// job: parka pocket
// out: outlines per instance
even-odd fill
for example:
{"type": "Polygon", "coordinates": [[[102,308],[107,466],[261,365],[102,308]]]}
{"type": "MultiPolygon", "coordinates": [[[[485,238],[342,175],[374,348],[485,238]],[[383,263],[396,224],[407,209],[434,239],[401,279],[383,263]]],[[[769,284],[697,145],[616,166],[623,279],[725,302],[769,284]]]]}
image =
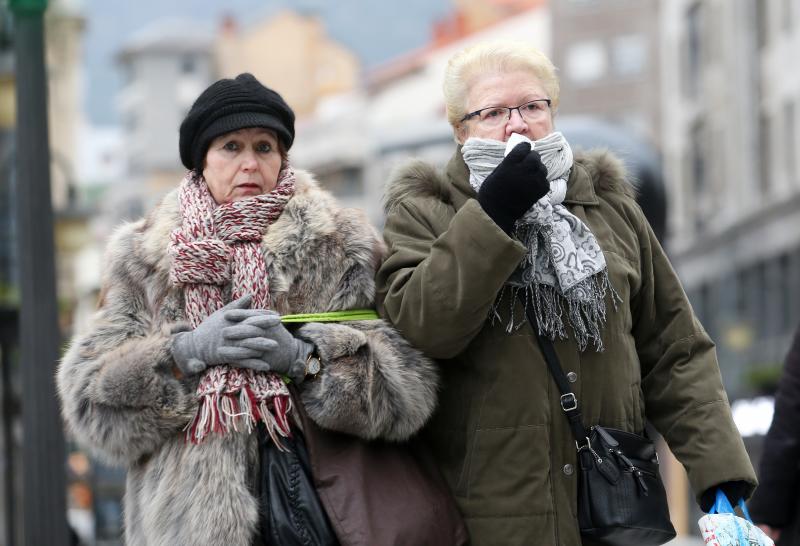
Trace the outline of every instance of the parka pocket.
{"type": "Polygon", "coordinates": [[[462,491],[466,498],[479,501],[478,505],[486,513],[472,514],[476,516],[514,516],[546,513],[550,507],[548,477],[550,472],[549,441],[546,427],[542,425],[526,425],[526,426],[477,430],[472,440],[472,445],[467,454],[462,482],[465,486],[462,491]]]}

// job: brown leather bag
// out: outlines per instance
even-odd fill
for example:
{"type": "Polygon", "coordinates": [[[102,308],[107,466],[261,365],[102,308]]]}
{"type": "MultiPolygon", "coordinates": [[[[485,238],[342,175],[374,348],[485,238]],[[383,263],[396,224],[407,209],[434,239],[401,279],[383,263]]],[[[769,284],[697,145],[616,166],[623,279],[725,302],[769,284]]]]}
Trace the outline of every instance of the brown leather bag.
{"type": "Polygon", "coordinates": [[[429,453],[420,441],[398,444],[378,441],[368,442],[352,436],[321,429],[300,410],[303,428],[310,456],[313,477],[319,496],[342,546],[462,546],[468,544],[469,540],[466,527],[452,495],[429,453]]]}

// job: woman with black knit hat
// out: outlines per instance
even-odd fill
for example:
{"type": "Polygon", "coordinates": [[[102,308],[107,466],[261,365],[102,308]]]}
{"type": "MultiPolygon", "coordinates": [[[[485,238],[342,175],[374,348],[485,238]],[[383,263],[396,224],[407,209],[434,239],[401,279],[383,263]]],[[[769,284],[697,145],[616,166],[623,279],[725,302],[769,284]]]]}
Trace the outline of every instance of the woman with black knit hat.
{"type": "Polygon", "coordinates": [[[259,463],[266,444],[291,450],[298,433],[297,404],[317,426],[370,439],[404,440],[420,428],[433,410],[437,378],[433,366],[380,319],[342,322],[305,322],[298,328],[287,327],[287,315],[372,309],[375,271],[385,247],[360,212],[344,209],[306,173],[292,169],[287,155],[294,138],[294,114],[281,97],[248,74],[216,82],[200,95],[180,127],[180,156],[189,173],[147,218],[120,226],[109,244],[101,303],[90,330],[74,339],[57,375],[65,420],[77,441],[105,460],[128,467],[125,507],[125,543],[133,545],[244,545],[273,543],[259,489],[259,463]],[[298,386],[290,394],[286,381],[298,386]]]}

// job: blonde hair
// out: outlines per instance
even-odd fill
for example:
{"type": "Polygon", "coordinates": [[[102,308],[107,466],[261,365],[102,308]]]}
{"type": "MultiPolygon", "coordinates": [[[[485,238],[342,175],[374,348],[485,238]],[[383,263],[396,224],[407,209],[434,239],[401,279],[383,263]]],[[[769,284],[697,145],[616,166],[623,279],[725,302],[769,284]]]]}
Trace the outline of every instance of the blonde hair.
{"type": "Polygon", "coordinates": [[[448,62],[445,72],[443,88],[448,121],[454,129],[458,129],[461,119],[466,113],[467,94],[477,78],[490,74],[520,70],[528,71],[538,79],[551,101],[551,108],[555,112],[559,101],[559,84],[554,65],[541,51],[523,42],[503,41],[476,44],[461,51],[452,56],[448,62]]]}

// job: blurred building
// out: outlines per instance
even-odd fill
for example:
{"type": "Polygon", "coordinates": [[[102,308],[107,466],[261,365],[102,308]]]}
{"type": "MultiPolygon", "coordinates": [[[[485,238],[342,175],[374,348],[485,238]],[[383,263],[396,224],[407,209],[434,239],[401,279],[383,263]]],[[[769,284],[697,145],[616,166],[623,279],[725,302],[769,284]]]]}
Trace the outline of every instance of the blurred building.
{"type": "Polygon", "coordinates": [[[442,88],[442,78],[447,61],[455,52],[474,43],[495,39],[514,39],[526,42],[548,53],[550,49],[550,14],[544,1],[528,1],[502,7],[503,2],[488,2],[496,7],[484,23],[476,18],[479,3],[463,1],[464,7],[434,26],[430,44],[379,66],[366,73],[361,89],[322,101],[314,114],[300,121],[292,156],[295,165],[313,171],[323,185],[349,206],[362,208],[375,225],[383,225],[382,195],[392,168],[413,155],[442,166],[455,151],[452,129],[446,119],[442,88]]]}
{"type": "Polygon", "coordinates": [[[659,208],[659,233],[663,232],[664,200],[658,149],[660,118],[658,54],[658,4],[654,1],[641,2],[632,0],[609,3],[590,1],[573,2],[458,0],[454,12],[434,26],[430,45],[383,64],[366,73],[364,89],[323,102],[313,116],[300,123],[293,157],[297,165],[311,169],[327,187],[351,205],[365,209],[376,226],[382,224],[381,196],[392,167],[412,155],[443,165],[453,152],[452,130],[446,120],[441,85],[447,59],[457,51],[473,43],[495,39],[514,39],[530,43],[553,58],[562,79],[560,104],[556,127],[563,121],[574,137],[580,135],[585,143],[600,144],[631,156],[626,158],[634,170],[646,164],[642,172],[643,184],[655,201],[653,209],[659,208]],[[598,55],[603,64],[594,66],[598,55]]]}
{"type": "Polygon", "coordinates": [[[116,193],[117,202],[112,205],[116,219],[137,217],[167,190],[175,186],[183,173],[178,154],[178,128],[197,96],[213,81],[215,76],[212,51],[213,32],[196,21],[190,20],[167,19],[159,20],[136,33],[126,42],[116,58],[124,75],[125,83],[116,101],[123,121],[123,136],[127,158],[127,184],[116,193]]]}
{"type": "MultiPolygon", "coordinates": [[[[42,206],[52,205],[54,213],[55,257],[59,320],[62,334],[66,337],[71,334],[73,310],[79,297],[77,257],[89,240],[89,212],[80,198],[78,173],[80,149],[80,132],[85,123],[83,112],[82,49],[85,22],[79,3],[72,0],[51,0],[45,13],[45,56],[48,91],[48,116],[51,196],[42,200],[42,206]]],[[[2,431],[0,459],[2,463],[0,517],[0,543],[15,544],[20,529],[19,494],[20,480],[20,448],[23,435],[20,425],[21,396],[17,344],[17,311],[19,300],[18,254],[32,249],[16,249],[17,233],[15,218],[15,161],[16,87],[13,48],[13,22],[4,5],[0,10],[0,359],[2,363],[2,431]]],[[[77,504],[70,499],[70,514],[87,514],[89,506],[77,504]]]]}
{"type": "Polygon", "coordinates": [[[11,353],[17,345],[17,307],[18,297],[15,248],[16,231],[12,213],[13,209],[12,178],[14,167],[15,85],[13,66],[12,34],[9,11],[5,5],[0,5],[0,398],[0,543],[11,544],[14,538],[12,534],[15,520],[13,493],[16,487],[14,476],[20,474],[14,472],[20,441],[15,435],[19,412],[19,397],[13,379],[11,353]]]}
{"type": "Polygon", "coordinates": [[[499,22],[509,19],[532,8],[537,7],[543,4],[542,0],[451,0],[454,9],[451,15],[435,23],[433,30],[433,38],[434,44],[441,44],[445,41],[453,41],[482,30],[499,22]]]}
{"type": "Polygon", "coordinates": [[[595,0],[550,1],[552,17],[552,59],[559,72],[561,87],[559,115],[572,115],[600,117],[628,128],[658,147],[661,136],[659,48],[658,26],[661,6],[666,3],[662,0],[616,0],[612,2],[595,0]]]}
{"type": "Polygon", "coordinates": [[[10,15],[6,7],[0,7],[0,306],[9,304],[18,300],[13,295],[17,281],[15,272],[16,264],[14,253],[15,232],[12,213],[13,209],[12,178],[14,167],[14,127],[16,123],[15,94],[15,80],[13,66],[13,57],[10,15]]]}
{"type": "Polygon", "coordinates": [[[77,196],[75,171],[78,153],[78,132],[83,123],[82,96],[82,82],[83,72],[82,45],[85,23],[84,17],[73,0],[50,1],[46,16],[46,59],[48,83],[48,124],[51,160],[51,182],[53,206],[56,211],[62,211],[74,206],[77,196]]]}
{"type": "Polygon", "coordinates": [[[310,114],[324,97],[353,90],[358,85],[360,74],[360,63],[353,53],[327,36],[323,23],[317,16],[304,14],[289,10],[283,10],[273,16],[241,28],[231,16],[224,19],[215,45],[216,73],[217,77],[233,77],[243,72],[251,72],[263,83],[279,92],[299,117],[310,114]]]}
{"type": "Polygon", "coordinates": [[[664,3],[661,23],[663,152],[670,193],[670,247],[674,264],[705,327],[716,341],[726,387],[734,397],[759,391],[759,369],[778,369],[788,348],[790,336],[800,319],[800,181],[798,177],[798,101],[800,97],[800,79],[792,68],[800,51],[800,6],[792,0],[675,0],[664,3]]]}

